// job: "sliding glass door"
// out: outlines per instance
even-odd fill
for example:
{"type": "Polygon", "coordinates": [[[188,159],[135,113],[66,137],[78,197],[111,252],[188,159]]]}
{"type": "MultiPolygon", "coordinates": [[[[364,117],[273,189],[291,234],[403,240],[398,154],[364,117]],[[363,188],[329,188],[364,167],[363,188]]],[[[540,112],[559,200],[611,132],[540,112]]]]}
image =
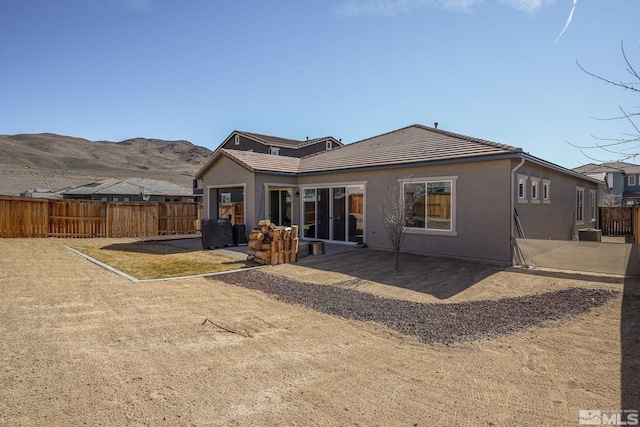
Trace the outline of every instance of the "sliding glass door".
{"type": "Polygon", "coordinates": [[[362,243],[364,231],[364,185],[317,188],[307,188],[302,190],[303,234],[304,238],[347,242],[362,243]]]}

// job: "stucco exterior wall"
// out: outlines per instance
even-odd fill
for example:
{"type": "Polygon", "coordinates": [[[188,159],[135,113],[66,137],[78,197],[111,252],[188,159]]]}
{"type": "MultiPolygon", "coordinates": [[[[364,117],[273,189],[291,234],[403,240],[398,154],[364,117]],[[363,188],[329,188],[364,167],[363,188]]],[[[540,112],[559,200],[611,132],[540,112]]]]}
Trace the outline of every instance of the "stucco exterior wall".
{"type": "MultiPolygon", "coordinates": [[[[595,228],[598,221],[592,221],[590,213],[590,191],[598,191],[598,184],[572,176],[530,162],[526,163],[516,171],[516,179],[514,193],[515,208],[518,213],[526,238],[552,240],[571,240],[583,228],[595,228]],[[578,186],[584,189],[584,222],[576,222],[577,190],[578,186]],[[524,200],[519,200],[517,187],[518,183],[518,177],[526,176],[526,196],[524,200]],[[532,200],[531,187],[532,179],[539,179],[540,186],[538,200],[532,200]],[[542,187],[544,180],[548,180],[550,184],[550,194],[549,201],[543,200],[542,187]]],[[[520,162],[513,160],[514,167],[520,162]]],[[[599,196],[596,192],[596,203],[599,196]]]]}
{"type": "Polygon", "coordinates": [[[203,202],[204,204],[204,219],[213,219],[217,218],[217,200],[216,195],[219,188],[244,186],[244,190],[245,194],[244,201],[245,222],[252,225],[255,221],[255,194],[253,174],[249,171],[226,157],[222,156],[205,173],[202,177],[204,192],[203,202]]]}
{"type": "MultiPolygon", "coordinates": [[[[282,176],[267,174],[256,174],[254,182],[255,193],[257,198],[253,215],[256,220],[265,219],[269,217],[268,206],[269,200],[268,189],[292,189],[292,224],[299,224],[299,196],[295,196],[298,186],[296,176],[282,176]]],[[[254,223],[249,223],[248,228],[253,227],[254,223]]]]}
{"type": "Polygon", "coordinates": [[[408,233],[404,251],[504,262],[510,262],[510,208],[509,204],[510,184],[510,162],[505,160],[487,162],[469,163],[378,171],[343,173],[299,177],[298,181],[301,186],[327,185],[333,183],[345,184],[354,183],[365,183],[365,242],[369,247],[381,249],[391,249],[384,227],[379,208],[383,204],[388,182],[395,178],[408,179],[456,177],[456,190],[454,195],[456,228],[456,236],[421,233],[408,233]]]}

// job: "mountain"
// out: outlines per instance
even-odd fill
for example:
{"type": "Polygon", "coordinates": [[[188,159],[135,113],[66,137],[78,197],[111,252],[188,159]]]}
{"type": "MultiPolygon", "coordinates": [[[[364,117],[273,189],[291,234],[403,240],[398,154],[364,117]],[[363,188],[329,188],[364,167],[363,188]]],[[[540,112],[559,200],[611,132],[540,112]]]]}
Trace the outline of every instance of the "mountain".
{"type": "Polygon", "coordinates": [[[17,195],[25,190],[37,188],[55,189],[69,186],[73,187],[107,178],[148,178],[168,181],[180,185],[191,188],[194,175],[206,161],[212,152],[207,148],[195,145],[188,141],[168,141],[156,139],[136,138],[119,142],[99,141],[91,141],[81,138],[45,133],[38,134],[0,135],[0,195],[17,195]]]}

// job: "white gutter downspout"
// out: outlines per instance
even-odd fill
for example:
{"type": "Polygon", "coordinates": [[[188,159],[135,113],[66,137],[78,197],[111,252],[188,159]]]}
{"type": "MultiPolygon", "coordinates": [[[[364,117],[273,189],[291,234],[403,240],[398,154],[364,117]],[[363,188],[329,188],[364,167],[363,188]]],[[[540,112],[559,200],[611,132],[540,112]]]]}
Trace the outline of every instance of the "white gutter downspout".
{"type": "Polygon", "coordinates": [[[524,165],[526,159],[522,158],[521,159],[520,163],[514,167],[511,171],[511,184],[510,207],[510,227],[511,255],[511,259],[512,265],[514,260],[513,253],[515,242],[515,223],[513,218],[515,207],[515,175],[516,171],[524,165]]]}

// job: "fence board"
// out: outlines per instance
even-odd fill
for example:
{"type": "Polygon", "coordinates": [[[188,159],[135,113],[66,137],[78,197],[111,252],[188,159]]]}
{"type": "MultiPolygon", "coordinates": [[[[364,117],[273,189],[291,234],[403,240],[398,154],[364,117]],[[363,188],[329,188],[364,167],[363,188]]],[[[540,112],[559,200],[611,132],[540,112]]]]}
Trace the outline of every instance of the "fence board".
{"type": "Polygon", "coordinates": [[[203,207],[194,203],[157,202],[108,202],[81,200],[50,200],[8,196],[0,196],[0,238],[23,237],[75,237],[79,238],[96,237],[150,237],[163,235],[194,234],[198,233],[199,220],[202,216],[203,207]]]}
{"type": "Polygon", "coordinates": [[[636,244],[640,244],[640,206],[636,206],[634,209],[633,214],[633,234],[634,240],[636,244]]]}
{"type": "Polygon", "coordinates": [[[48,230],[47,227],[47,200],[35,199],[29,199],[23,200],[23,198],[9,196],[0,198],[0,237],[5,238],[36,237],[47,237],[48,230]]]}

